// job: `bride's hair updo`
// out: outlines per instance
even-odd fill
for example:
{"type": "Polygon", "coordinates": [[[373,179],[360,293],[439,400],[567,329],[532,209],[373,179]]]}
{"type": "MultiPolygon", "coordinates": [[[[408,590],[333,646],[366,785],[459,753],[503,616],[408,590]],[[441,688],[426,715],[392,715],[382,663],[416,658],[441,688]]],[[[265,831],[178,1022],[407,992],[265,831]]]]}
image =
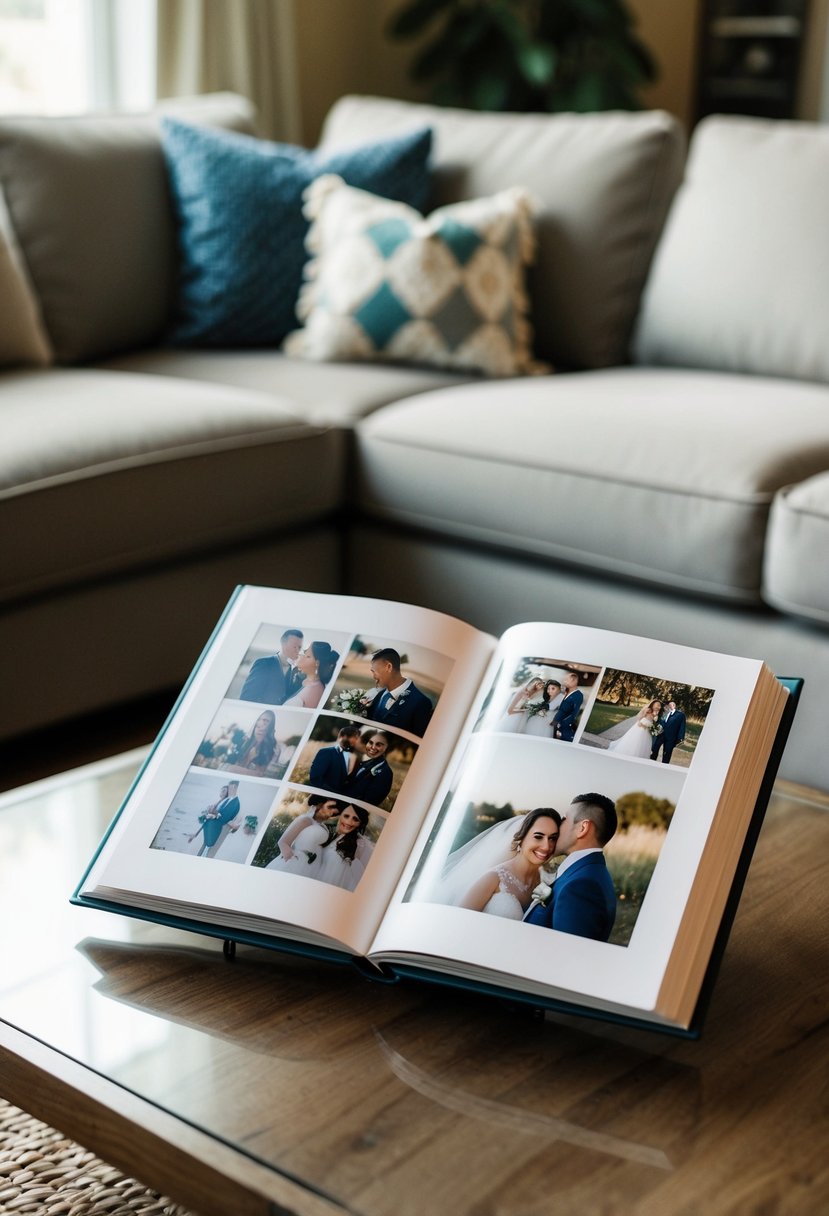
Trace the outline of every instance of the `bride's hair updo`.
{"type": "Polygon", "coordinates": [[[537,820],[543,817],[551,818],[560,828],[562,821],[561,815],[554,808],[537,808],[527,813],[512,839],[512,849],[517,852],[521,844],[537,820]]]}
{"type": "Polygon", "coordinates": [[[330,681],[340,657],[339,653],[332,649],[329,643],[322,641],[315,641],[310,644],[311,652],[318,665],[318,679],[325,685],[330,681]]]}

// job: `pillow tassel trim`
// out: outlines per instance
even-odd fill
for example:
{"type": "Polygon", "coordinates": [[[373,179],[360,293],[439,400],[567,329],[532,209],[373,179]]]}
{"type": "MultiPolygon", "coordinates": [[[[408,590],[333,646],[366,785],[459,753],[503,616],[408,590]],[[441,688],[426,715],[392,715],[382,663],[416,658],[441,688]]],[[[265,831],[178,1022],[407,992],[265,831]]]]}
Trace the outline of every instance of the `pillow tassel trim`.
{"type": "MultiPolygon", "coordinates": [[[[533,328],[528,317],[529,301],[522,271],[535,259],[534,203],[528,191],[514,186],[489,199],[469,201],[440,208],[426,217],[406,205],[392,202],[346,185],[337,174],[323,174],[312,182],[303,193],[303,213],[309,224],[305,247],[309,253],[295,309],[301,328],[286,337],[282,350],[290,356],[319,360],[351,359],[417,363],[458,371],[479,372],[496,377],[549,373],[550,367],[532,357],[533,328]],[[390,310],[393,318],[379,317],[380,340],[373,341],[357,306],[332,308],[326,290],[336,278],[338,296],[340,283],[330,260],[349,242],[363,242],[361,249],[371,255],[362,275],[359,257],[351,261],[355,298],[372,276],[382,278],[383,259],[372,246],[366,247],[366,235],[385,221],[407,224],[412,245],[443,245],[437,229],[443,220],[463,229],[474,250],[476,243],[503,263],[500,275],[509,274],[509,329],[479,310],[477,326],[468,343],[451,343],[440,330],[438,315],[413,313],[408,317],[386,281],[381,282],[376,301],[368,302],[381,312],[390,310]],[[488,229],[502,221],[514,232],[512,255],[502,243],[487,240],[488,229]],[[408,331],[406,342],[384,344],[382,337],[388,331],[395,337],[394,309],[401,314],[396,330],[408,331]],[[383,291],[388,292],[381,307],[379,301],[383,291]]],[[[454,272],[461,282],[466,262],[462,253],[454,272]]],[[[468,297],[462,304],[474,321],[475,307],[468,297]]],[[[443,294],[450,297],[453,288],[447,287],[443,294]]],[[[452,261],[452,251],[443,259],[452,261]]]]}

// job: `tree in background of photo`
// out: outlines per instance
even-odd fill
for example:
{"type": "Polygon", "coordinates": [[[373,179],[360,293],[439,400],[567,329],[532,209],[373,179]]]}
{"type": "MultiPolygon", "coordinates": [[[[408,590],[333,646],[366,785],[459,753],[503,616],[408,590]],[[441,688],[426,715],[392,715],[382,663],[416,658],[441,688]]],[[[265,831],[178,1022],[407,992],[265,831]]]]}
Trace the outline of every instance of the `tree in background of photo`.
{"type": "MultiPolygon", "coordinates": [[[[617,896],[617,916],[610,939],[611,944],[627,945],[629,941],[662,848],[676,805],[668,799],[655,797],[643,791],[632,791],[619,797],[616,802],[619,825],[616,833],[605,849],[606,860],[617,896]]],[[[484,801],[478,803],[469,802],[452,845],[450,855],[485,830],[504,820],[516,819],[516,827],[529,808],[516,809],[509,801],[501,806],[484,801]]],[[[566,815],[567,807],[558,807],[561,813],[566,815]]]]}

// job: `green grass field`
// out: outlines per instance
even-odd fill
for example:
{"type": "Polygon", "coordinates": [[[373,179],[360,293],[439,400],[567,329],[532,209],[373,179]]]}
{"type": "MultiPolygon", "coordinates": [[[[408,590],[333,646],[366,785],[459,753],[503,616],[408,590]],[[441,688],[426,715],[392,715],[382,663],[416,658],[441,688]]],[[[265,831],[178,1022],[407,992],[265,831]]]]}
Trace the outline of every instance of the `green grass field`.
{"type": "MultiPolygon", "coordinates": [[[[591,712],[586,729],[590,735],[599,735],[635,715],[642,705],[621,706],[604,702],[596,702],[591,712]]],[[[689,719],[686,725],[686,736],[684,742],[675,748],[671,760],[672,764],[688,768],[701,732],[703,724],[689,719]]]]}
{"type": "Polygon", "coordinates": [[[666,836],[665,830],[651,828],[641,825],[634,825],[626,832],[617,834],[606,849],[607,865],[617,893],[617,915],[610,941],[614,944],[627,945],[629,941],[666,836]]]}

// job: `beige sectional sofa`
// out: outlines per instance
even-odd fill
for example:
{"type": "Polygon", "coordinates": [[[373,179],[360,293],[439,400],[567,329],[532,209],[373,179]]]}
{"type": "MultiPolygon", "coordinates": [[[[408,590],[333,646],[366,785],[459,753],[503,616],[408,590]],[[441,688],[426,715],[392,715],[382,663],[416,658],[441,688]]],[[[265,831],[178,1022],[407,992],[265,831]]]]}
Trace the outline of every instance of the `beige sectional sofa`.
{"type": "MultiPolygon", "coordinates": [[[[163,345],[175,278],[175,238],[155,117],[0,121],[0,179],[5,203],[0,250],[0,620],[5,674],[0,726],[3,738],[182,681],[236,581],[404,598],[454,613],[496,633],[519,618],[577,621],[765,658],[780,674],[806,676],[804,700],[783,767],[785,777],[829,789],[822,692],[829,679],[829,246],[822,205],[829,194],[829,132],[802,124],[708,118],[686,148],[677,123],[662,113],[568,116],[469,114],[371,98],[344,98],[333,108],[322,135],[324,149],[357,143],[426,122],[434,130],[434,203],[484,195],[512,184],[527,186],[538,199],[538,254],[530,285],[537,355],[556,369],[549,375],[486,381],[425,368],[304,362],[271,350],[180,350],[163,345]]],[[[186,117],[246,129],[252,116],[240,99],[218,96],[182,109],[186,117]]]]}

